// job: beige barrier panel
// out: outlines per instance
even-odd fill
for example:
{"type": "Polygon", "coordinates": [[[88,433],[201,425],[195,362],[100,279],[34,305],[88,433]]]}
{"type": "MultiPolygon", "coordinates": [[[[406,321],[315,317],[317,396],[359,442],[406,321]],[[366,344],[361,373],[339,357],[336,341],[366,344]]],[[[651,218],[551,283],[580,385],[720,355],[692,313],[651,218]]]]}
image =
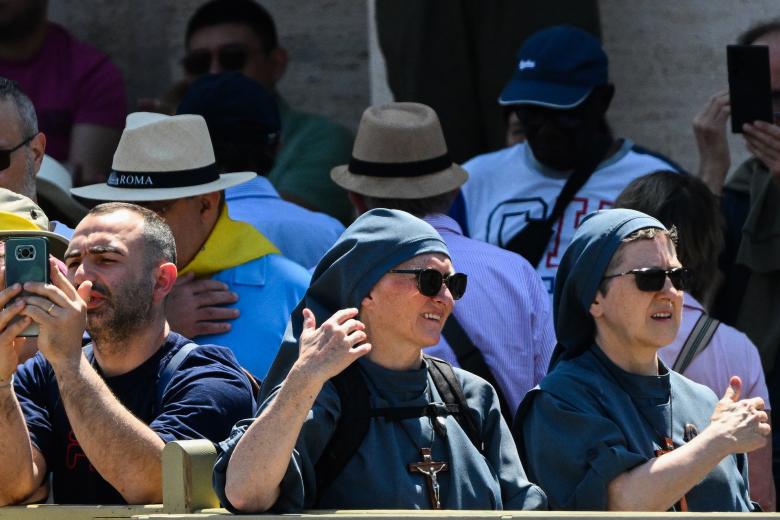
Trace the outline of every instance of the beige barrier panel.
{"type": "Polygon", "coordinates": [[[107,505],[91,506],[41,504],[39,505],[0,507],[0,520],[73,520],[106,519],[126,519],[146,516],[162,512],[162,505],[107,505]]]}
{"type": "Polygon", "coordinates": [[[186,440],[184,441],[174,441],[166,444],[162,456],[163,478],[163,500],[165,513],[192,513],[198,510],[209,508],[219,508],[219,502],[212,488],[211,481],[212,470],[216,457],[216,451],[214,445],[208,440],[186,440]]]}

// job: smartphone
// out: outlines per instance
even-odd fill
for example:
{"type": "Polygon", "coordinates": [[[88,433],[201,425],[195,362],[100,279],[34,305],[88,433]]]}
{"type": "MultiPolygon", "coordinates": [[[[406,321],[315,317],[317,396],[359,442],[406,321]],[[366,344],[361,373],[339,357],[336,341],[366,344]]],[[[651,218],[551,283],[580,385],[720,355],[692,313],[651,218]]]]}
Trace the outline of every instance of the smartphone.
{"type": "MultiPolygon", "coordinates": [[[[6,288],[16,283],[22,284],[28,281],[33,281],[49,283],[50,279],[48,253],[48,240],[43,237],[16,237],[5,240],[5,274],[6,288]]],[[[32,323],[19,335],[27,337],[38,336],[39,328],[37,323],[32,323]]],[[[21,296],[31,295],[27,291],[22,291],[21,296]]],[[[14,320],[22,319],[18,315],[14,320]]]]}
{"type": "Polygon", "coordinates": [[[728,77],[731,111],[732,133],[742,133],[742,126],[746,123],[752,123],[758,120],[774,124],[769,59],[769,50],[767,46],[744,45],[728,45],[727,50],[727,57],[728,77]]]}

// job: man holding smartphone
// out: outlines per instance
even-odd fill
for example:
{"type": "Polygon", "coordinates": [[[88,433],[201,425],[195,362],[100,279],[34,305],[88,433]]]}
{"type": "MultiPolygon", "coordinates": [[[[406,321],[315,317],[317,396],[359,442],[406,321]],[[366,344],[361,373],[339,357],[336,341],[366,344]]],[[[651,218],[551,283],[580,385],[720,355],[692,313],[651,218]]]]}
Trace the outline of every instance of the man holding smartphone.
{"type": "Polygon", "coordinates": [[[30,294],[11,303],[23,288],[16,283],[0,292],[0,364],[0,448],[5,458],[0,470],[0,504],[6,505],[46,499],[48,473],[52,472],[55,503],[156,503],[162,501],[161,454],[166,441],[206,437],[214,442],[225,437],[234,422],[253,413],[253,394],[251,384],[228,349],[212,345],[199,346],[171,331],[164,313],[165,300],[176,279],[176,249],[170,228],[155,213],[129,203],[97,205],[78,225],[66,253],[67,277],[51,261],[51,283],[27,282],[23,289],[30,294]],[[38,354],[17,368],[13,339],[32,323],[39,325],[38,354]],[[85,326],[94,342],[82,350],[82,338],[85,326]]]}
{"type": "MultiPolygon", "coordinates": [[[[754,156],[738,166],[727,181],[731,160],[727,137],[727,126],[732,110],[729,91],[721,91],[713,96],[692,122],[700,159],[698,173],[713,193],[721,196],[721,207],[725,221],[725,247],[719,264],[725,278],[710,311],[713,316],[745,333],[759,349],[771,401],[780,400],[780,374],[777,370],[778,353],[780,349],[780,325],[775,317],[780,301],[780,257],[776,252],[780,246],[780,217],[777,211],[780,191],[780,126],[763,121],[748,122],[741,127],[747,149],[754,156]]],[[[772,103],[776,121],[780,106],[780,18],[750,28],[736,39],[739,45],[768,46],[772,103]]],[[[751,495],[767,511],[775,511],[776,483],[780,474],[780,461],[773,461],[772,451],[778,452],[771,444],[750,456],[751,487],[751,495]],[[774,467],[774,483],[769,476],[771,463],[774,467]]],[[[758,79],[766,74],[766,70],[756,70],[753,76],[758,79]]]]}

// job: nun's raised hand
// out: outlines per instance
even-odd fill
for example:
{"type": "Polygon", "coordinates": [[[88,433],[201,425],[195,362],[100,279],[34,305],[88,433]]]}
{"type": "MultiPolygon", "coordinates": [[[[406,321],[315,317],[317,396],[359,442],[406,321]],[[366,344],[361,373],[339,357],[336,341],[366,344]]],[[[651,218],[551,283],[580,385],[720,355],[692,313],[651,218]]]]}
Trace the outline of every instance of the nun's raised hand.
{"type": "Polygon", "coordinates": [[[297,370],[302,372],[322,383],[339,373],[360,357],[371,351],[371,345],[364,342],[368,339],[364,330],[366,325],[354,318],[358,315],[358,309],[350,308],[339,310],[317,328],[315,314],[306,307],[303,311],[303,328],[299,342],[299,357],[295,364],[297,370]]]}

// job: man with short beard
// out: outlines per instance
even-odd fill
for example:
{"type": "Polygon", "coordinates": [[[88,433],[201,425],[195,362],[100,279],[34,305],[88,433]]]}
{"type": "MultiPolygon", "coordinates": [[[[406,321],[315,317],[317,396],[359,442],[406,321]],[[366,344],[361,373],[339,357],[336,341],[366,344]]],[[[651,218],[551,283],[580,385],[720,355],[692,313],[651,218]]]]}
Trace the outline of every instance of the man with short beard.
{"type": "Polygon", "coordinates": [[[165,442],[190,438],[224,439],[235,421],[253,414],[253,397],[251,385],[229,349],[212,345],[199,346],[171,331],[164,314],[164,302],[176,279],[176,248],[170,228],[153,212],[124,202],[96,206],[77,227],[66,253],[67,278],[51,263],[52,284],[26,283],[23,288],[29,295],[10,303],[22,290],[18,283],[0,292],[0,372],[0,449],[5,458],[0,470],[0,504],[15,504],[47,497],[47,473],[52,472],[55,503],[156,503],[162,500],[161,455],[165,442]],[[32,322],[39,324],[38,355],[16,368],[12,339],[32,322]],[[81,340],[85,327],[92,337],[93,343],[82,350],[81,340]],[[17,315],[23,318],[12,324],[11,320],[17,315]]]}

